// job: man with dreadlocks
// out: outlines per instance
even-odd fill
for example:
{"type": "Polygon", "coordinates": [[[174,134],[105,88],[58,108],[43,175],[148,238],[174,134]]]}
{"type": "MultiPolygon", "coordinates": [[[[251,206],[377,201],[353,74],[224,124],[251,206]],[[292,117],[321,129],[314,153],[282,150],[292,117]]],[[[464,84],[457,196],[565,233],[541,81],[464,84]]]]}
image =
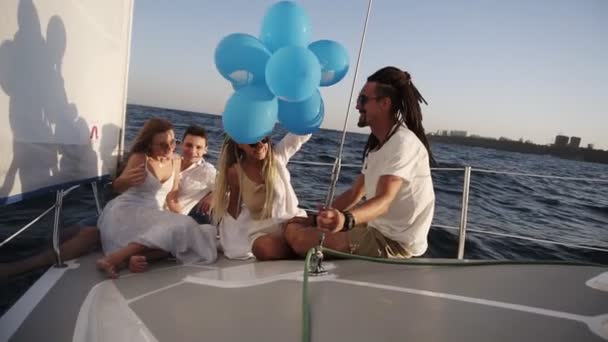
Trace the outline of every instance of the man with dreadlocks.
{"type": "Polygon", "coordinates": [[[357,100],[357,109],[360,113],[358,127],[370,126],[371,132],[363,154],[364,163],[361,173],[349,190],[337,197],[330,207],[319,210],[318,214],[308,218],[297,218],[290,221],[285,232],[286,239],[296,253],[302,256],[319,242],[320,233],[326,233],[324,246],[339,251],[366,256],[390,258],[406,258],[423,255],[427,248],[427,237],[433,216],[435,199],[429,164],[434,162],[422,124],[421,102],[427,103],[413,84],[409,73],[394,67],[386,67],[379,70],[368,78],[357,100]]]}

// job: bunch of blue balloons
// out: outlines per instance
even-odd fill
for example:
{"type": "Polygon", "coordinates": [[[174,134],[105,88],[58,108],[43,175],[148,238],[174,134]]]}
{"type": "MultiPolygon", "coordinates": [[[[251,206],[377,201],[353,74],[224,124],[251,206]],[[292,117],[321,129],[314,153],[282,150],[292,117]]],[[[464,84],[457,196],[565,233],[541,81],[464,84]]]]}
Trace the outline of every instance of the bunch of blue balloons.
{"type": "Polygon", "coordinates": [[[326,87],[335,84],[344,78],[349,68],[349,58],[346,49],[339,43],[329,40],[321,40],[310,43],[311,31],[310,18],[301,6],[291,1],[281,1],[270,7],[264,17],[259,39],[251,35],[242,33],[230,34],[222,39],[215,50],[215,65],[222,76],[231,82],[235,92],[227,101],[222,118],[225,131],[239,143],[255,143],[271,133],[277,121],[287,130],[296,134],[306,134],[316,132],[321,125],[325,114],[323,101],[318,86],[326,87]]]}

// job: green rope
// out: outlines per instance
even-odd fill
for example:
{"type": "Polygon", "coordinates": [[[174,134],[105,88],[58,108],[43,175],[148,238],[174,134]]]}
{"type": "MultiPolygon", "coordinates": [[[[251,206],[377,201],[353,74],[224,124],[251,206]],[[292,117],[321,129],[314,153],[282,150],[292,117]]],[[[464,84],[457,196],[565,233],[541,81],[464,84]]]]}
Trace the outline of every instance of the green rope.
{"type": "MultiPolygon", "coordinates": [[[[584,266],[605,267],[605,265],[572,261],[550,260],[495,260],[445,259],[438,261],[431,261],[423,259],[391,259],[371,257],[350,254],[322,247],[323,253],[344,259],[360,260],[386,264],[395,264],[415,266],[447,266],[451,267],[474,266],[505,265],[567,265],[584,266]]],[[[311,342],[311,326],[310,307],[308,285],[308,279],[311,259],[312,255],[315,251],[315,248],[311,248],[305,257],[302,290],[302,323],[301,342],[311,342]]]]}
{"type": "Polygon", "coordinates": [[[372,257],[351,254],[330,249],[323,247],[322,251],[327,254],[345,259],[363,260],[366,261],[387,264],[395,264],[417,266],[474,266],[497,265],[555,265],[567,265],[605,267],[605,265],[581,262],[573,261],[551,260],[486,260],[456,259],[443,259],[436,261],[430,261],[427,259],[418,259],[414,258],[408,259],[392,259],[372,257]]]}
{"type": "Polygon", "coordinates": [[[304,264],[303,282],[302,293],[302,323],[301,342],[310,342],[311,338],[310,319],[310,305],[308,295],[308,276],[310,263],[312,255],[316,250],[312,247],[307,253],[304,264]]]}

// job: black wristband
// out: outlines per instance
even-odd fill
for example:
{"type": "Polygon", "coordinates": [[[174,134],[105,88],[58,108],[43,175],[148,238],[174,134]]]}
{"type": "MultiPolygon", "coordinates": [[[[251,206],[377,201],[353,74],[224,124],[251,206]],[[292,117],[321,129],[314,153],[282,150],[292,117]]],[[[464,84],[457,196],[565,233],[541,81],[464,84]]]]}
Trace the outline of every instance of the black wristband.
{"type": "Polygon", "coordinates": [[[351,212],[349,211],[341,211],[344,216],[345,219],[342,231],[348,231],[354,228],[355,224],[355,219],[351,212]]]}

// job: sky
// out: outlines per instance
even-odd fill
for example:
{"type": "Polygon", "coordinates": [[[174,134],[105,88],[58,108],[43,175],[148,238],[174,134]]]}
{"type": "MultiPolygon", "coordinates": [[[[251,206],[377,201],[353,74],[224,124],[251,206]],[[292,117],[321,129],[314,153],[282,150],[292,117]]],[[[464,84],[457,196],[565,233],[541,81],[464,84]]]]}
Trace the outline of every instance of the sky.
{"type": "MultiPolygon", "coordinates": [[[[345,46],[350,56],[350,70],[344,79],[334,86],[321,88],[326,114],[322,127],[342,130],[349,111],[347,130],[367,132],[356,127],[358,115],[350,93],[354,83],[355,99],[367,76],[388,64],[409,71],[415,84],[430,105],[423,107],[424,123],[427,133],[442,130],[463,130],[483,136],[530,140],[540,144],[552,143],[556,134],[581,137],[584,146],[590,143],[608,150],[608,0],[431,0],[374,0],[356,79],[355,72],[368,0],[297,0],[307,10],[312,22],[312,40],[331,39],[345,46]]],[[[277,0],[180,0],[136,0],[133,19],[128,96],[129,103],[217,114],[221,114],[226,101],[233,92],[232,87],[216,70],[213,57],[216,46],[223,37],[238,32],[259,36],[264,13],[277,0]]]]}

